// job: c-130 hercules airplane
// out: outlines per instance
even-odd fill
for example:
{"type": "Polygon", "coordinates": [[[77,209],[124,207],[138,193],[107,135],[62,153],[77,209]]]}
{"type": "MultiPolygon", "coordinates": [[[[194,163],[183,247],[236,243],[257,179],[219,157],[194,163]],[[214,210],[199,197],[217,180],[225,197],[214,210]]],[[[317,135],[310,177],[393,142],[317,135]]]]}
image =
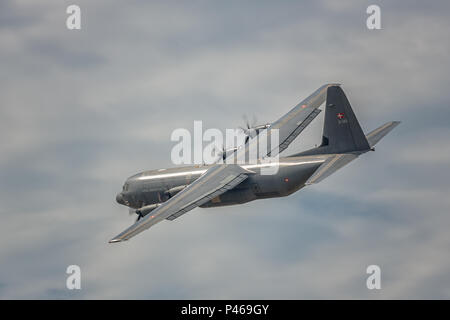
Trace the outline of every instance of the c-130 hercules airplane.
{"type": "MultiPolygon", "coordinates": [[[[131,208],[138,216],[137,222],[108,242],[113,243],[127,240],[163,220],[174,220],[192,209],[240,204],[259,199],[287,196],[310,184],[318,183],[362,154],[374,149],[374,145],[401,122],[395,121],[389,122],[365,135],[362,130],[344,93],[339,84],[325,84],[278,120],[268,125],[255,127],[257,134],[264,130],[268,137],[274,129],[278,129],[279,145],[270,147],[268,155],[273,156],[270,152],[276,149],[278,153],[282,152],[311,122],[321,111],[319,108],[326,99],[322,142],[320,146],[306,151],[277,159],[278,172],[272,175],[261,174],[264,166],[273,165],[258,160],[256,164],[217,164],[145,171],[137,174],[127,179],[121,192],[116,196],[116,201],[131,208]]],[[[255,140],[245,139],[245,145],[233,152],[247,155],[255,140]]]]}

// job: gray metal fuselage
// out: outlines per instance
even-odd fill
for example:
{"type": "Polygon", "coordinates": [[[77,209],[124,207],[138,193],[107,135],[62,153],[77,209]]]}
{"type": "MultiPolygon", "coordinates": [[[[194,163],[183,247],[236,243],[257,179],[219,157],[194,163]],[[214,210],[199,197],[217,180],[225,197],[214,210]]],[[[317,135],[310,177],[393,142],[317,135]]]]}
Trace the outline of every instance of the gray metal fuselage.
{"type": "MultiPolygon", "coordinates": [[[[255,172],[244,181],[236,187],[202,205],[201,207],[210,207],[240,204],[259,199],[287,196],[303,187],[308,179],[326,159],[329,155],[317,155],[313,156],[297,156],[280,158],[278,164],[278,171],[274,174],[269,175],[261,174],[261,169],[265,164],[251,165],[241,165],[242,167],[255,172]]],[[[127,179],[122,192],[117,195],[117,202],[135,209],[154,204],[165,202],[195,180],[211,166],[194,166],[146,171],[137,174],[127,179]]]]}

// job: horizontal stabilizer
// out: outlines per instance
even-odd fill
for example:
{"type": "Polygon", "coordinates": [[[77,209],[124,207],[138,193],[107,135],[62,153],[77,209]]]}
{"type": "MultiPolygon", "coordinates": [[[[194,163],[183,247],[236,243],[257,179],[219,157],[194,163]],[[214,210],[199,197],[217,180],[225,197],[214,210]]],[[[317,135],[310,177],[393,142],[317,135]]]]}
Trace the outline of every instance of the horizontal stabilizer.
{"type": "Polygon", "coordinates": [[[392,121],[383,125],[366,135],[366,137],[369,143],[370,147],[372,147],[377,143],[386,135],[399,124],[400,124],[400,121],[392,121]]]}
{"type": "Polygon", "coordinates": [[[337,155],[330,156],[314,173],[307,181],[305,184],[308,185],[320,182],[321,181],[329,176],[336,171],[352,161],[359,156],[355,154],[335,154],[337,155]]]}

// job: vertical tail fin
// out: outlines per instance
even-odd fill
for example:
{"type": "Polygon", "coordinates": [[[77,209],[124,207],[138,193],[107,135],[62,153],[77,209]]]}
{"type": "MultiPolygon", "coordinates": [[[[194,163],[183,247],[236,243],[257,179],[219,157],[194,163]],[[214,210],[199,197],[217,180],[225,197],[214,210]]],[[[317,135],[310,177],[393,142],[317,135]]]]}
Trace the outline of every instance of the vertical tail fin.
{"type": "Polygon", "coordinates": [[[320,153],[341,153],[357,151],[366,151],[370,149],[370,147],[365,135],[362,130],[355,115],[345,94],[340,86],[333,86],[328,88],[325,112],[325,117],[322,141],[321,146],[317,149],[320,149],[320,153]]]}
{"type": "Polygon", "coordinates": [[[373,146],[401,122],[397,121],[391,121],[374,130],[366,135],[363,132],[355,115],[345,94],[339,85],[328,86],[325,110],[325,115],[323,131],[322,142],[319,147],[311,149],[292,155],[293,156],[301,156],[321,154],[363,153],[370,150],[374,150],[373,146]]]}

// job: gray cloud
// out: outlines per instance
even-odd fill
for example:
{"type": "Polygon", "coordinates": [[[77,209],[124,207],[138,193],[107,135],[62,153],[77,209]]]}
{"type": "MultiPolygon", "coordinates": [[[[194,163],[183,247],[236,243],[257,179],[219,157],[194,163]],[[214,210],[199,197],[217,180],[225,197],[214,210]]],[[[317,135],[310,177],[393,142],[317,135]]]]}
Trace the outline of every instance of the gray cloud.
{"type": "MultiPolygon", "coordinates": [[[[450,190],[448,168],[450,157],[447,86],[449,82],[447,1],[434,1],[432,6],[419,1],[381,2],[383,31],[368,31],[365,27],[365,10],[369,2],[350,1],[343,5],[328,0],[306,4],[287,2],[144,2],[78,1],[82,9],[82,31],[68,31],[65,27],[65,7],[71,3],[3,1],[0,8],[0,95],[0,204],[0,298],[93,298],[411,298],[450,298],[450,285],[447,229],[450,204],[446,197],[450,190]],[[377,151],[366,155],[321,183],[286,198],[258,201],[234,208],[197,209],[176,221],[163,223],[123,245],[111,246],[106,241],[132,222],[125,209],[114,203],[114,196],[126,177],[140,170],[170,166],[170,134],[174,128],[191,127],[194,120],[203,120],[205,126],[223,128],[240,126],[242,114],[256,114],[261,123],[275,119],[324,82],[341,82],[365,130],[371,130],[388,120],[403,120],[402,124],[377,146],[377,151]],[[365,268],[372,263],[382,267],[382,290],[374,293],[365,288],[365,268]],[[65,290],[66,266],[77,263],[82,269],[82,291],[65,290]]],[[[320,141],[321,115],[286,153],[312,146],[320,141]]]]}

